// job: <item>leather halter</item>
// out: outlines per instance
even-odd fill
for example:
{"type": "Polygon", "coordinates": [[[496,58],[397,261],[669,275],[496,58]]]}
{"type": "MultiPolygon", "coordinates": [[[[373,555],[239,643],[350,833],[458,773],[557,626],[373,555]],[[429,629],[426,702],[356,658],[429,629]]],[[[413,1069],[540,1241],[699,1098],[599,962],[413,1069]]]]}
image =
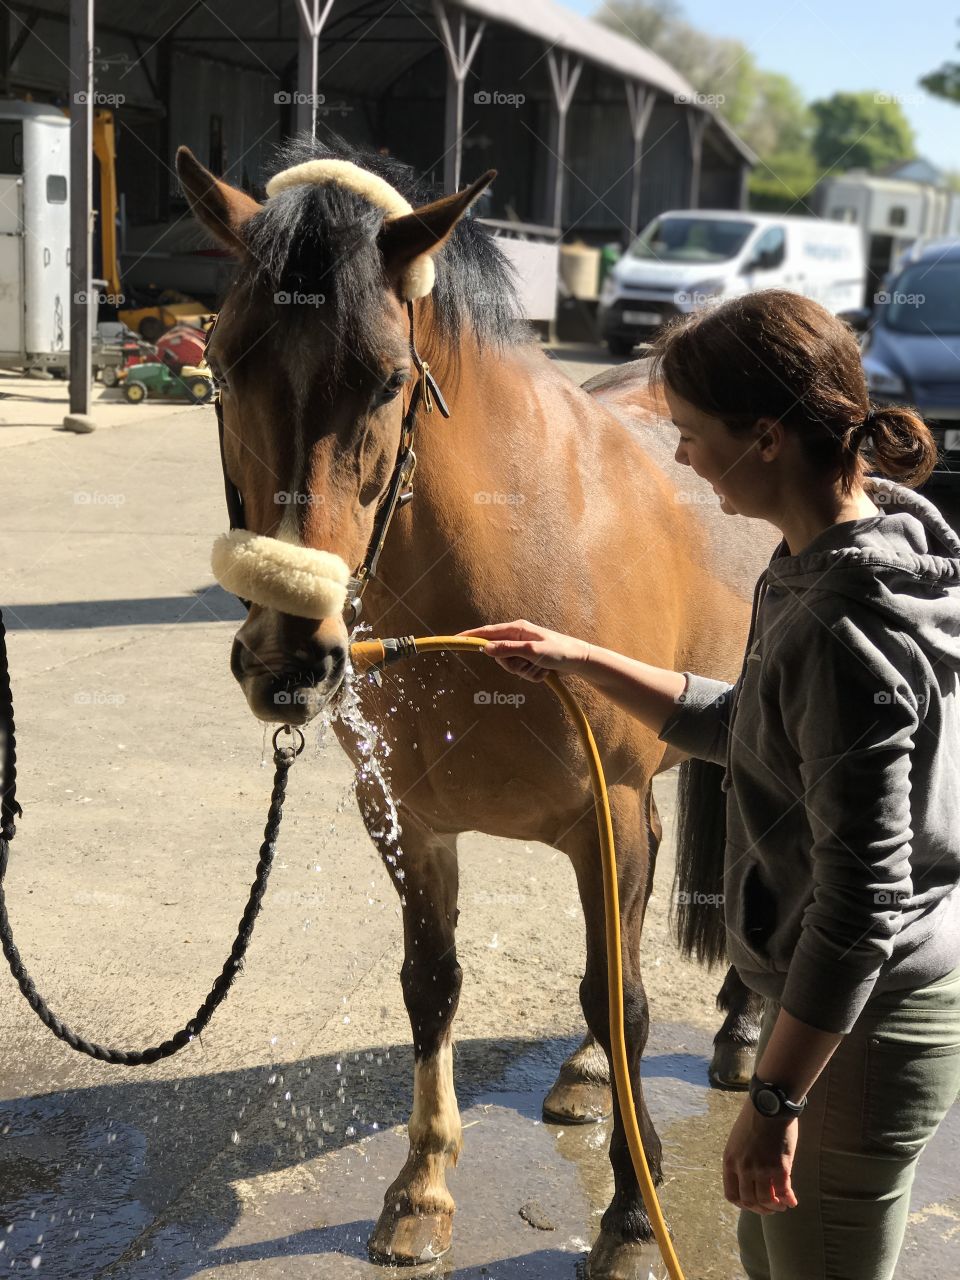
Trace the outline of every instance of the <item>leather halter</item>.
{"type": "MultiPolygon", "coordinates": [[[[361,615],[361,598],[368,582],[375,577],[380,556],[395,511],[413,498],[412,480],[416,465],[416,456],[413,449],[416,416],[421,404],[428,415],[437,407],[444,418],[450,418],[449,410],[427,361],[421,358],[415,343],[413,302],[408,301],[409,349],[417,373],[410,399],[402,420],[400,440],[390,482],[378,505],[373,532],[364,559],[347,584],[347,603],[344,610],[344,621],[351,632],[356,625],[361,615]]],[[[218,429],[219,444],[227,510],[231,529],[247,529],[242,493],[229,477],[225,460],[223,411],[219,388],[214,398],[218,429]]],[[[217,323],[216,318],[207,333],[205,345],[209,345],[217,323]]],[[[244,608],[249,610],[250,602],[241,599],[244,608]]]]}

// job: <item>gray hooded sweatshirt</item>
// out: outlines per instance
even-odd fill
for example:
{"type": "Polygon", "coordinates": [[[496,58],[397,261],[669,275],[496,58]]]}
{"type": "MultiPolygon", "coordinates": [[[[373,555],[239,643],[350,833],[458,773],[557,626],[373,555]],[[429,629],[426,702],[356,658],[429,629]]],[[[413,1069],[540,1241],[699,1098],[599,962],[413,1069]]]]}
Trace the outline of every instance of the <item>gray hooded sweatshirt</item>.
{"type": "Polygon", "coordinates": [[[758,581],[743,668],[735,685],[685,671],[687,684],[659,737],[697,758],[725,765],[727,824],[724,873],[724,908],[729,958],[751,990],[777,998],[789,1014],[824,1031],[847,1033],[873,992],[925,986],[960,965],[960,541],[933,503],[901,484],[870,476],[863,485],[881,514],[831,525],[794,556],[782,539],[758,581]]]}

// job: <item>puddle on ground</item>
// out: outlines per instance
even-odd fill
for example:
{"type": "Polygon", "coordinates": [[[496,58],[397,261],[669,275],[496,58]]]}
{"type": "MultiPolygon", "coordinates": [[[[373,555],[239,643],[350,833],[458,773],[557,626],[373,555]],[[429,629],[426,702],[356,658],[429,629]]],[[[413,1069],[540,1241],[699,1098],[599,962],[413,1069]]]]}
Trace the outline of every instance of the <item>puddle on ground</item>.
{"type": "MultiPolygon", "coordinates": [[[[402,1125],[413,1079],[409,1049],[378,1050],[177,1081],[131,1082],[0,1103],[0,1272],[44,1274],[62,1280],[181,1280],[203,1276],[248,1280],[326,1276],[354,1280],[395,1275],[367,1261],[366,1244],[387,1188],[407,1155],[402,1125]]],[[[465,1131],[464,1155],[448,1181],[458,1206],[453,1247],[443,1260],[404,1272],[412,1280],[432,1276],[462,1280],[577,1280],[613,1188],[606,1152],[610,1126],[547,1126],[540,1119],[541,1102],[573,1040],[556,1039],[542,1043],[467,1041],[458,1045],[456,1069],[465,1131]]],[[[721,1152],[743,1096],[710,1090],[706,1076],[710,1037],[676,1023],[653,1028],[643,1066],[643,1092],[663,1143],[666,1181],[658,1191],[688,1280],[743,1280],[736,1247],[736,1210],[723,1200],[719,1177],[721,1152]]],[[[928,1150],[917,1177],[912,1218],[897,1280],[960,1274],[960,1207],[954,1170],[960,1161],[960,1117],[955,1108],[928,1150]]],[[[652,1244],[650,1277],[660,1280],[666,1273],[652,1244]]]]}

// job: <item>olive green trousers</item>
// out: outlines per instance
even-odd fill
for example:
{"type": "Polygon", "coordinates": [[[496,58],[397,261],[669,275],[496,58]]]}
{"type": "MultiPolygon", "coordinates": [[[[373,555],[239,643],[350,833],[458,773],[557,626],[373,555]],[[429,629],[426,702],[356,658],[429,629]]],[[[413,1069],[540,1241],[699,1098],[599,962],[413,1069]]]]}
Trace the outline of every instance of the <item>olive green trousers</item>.
{"type": "MultiPolygon", "coordinates": [[[[799,1204],[794,1208],[765,1216],[741,1209],[737,1228],[741,1259],[748,1280],[893,1280],[909,1214],[911,1188],[919,1156],[960,1093],[960,967],[925,988],[874,994],[810,1091],[808,1105],[801,1116],[791,1182],[799,1204]]],[[[775,999],[766,998],[757,1054],[759,1060],[781,1008],[775,999]]]]}

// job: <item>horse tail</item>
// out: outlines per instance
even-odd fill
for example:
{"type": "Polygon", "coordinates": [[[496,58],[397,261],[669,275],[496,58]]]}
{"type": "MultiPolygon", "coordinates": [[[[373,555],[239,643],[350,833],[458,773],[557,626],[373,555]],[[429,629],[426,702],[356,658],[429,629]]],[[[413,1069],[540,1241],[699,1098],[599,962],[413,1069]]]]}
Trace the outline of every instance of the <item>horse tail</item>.
{"type": "Polygon", "coordinates": [[[682,953],[710,967],[726,959],[726,934],[723,904],[723,879],[726,830],[726,797],[721,785],[725,769],[720,765],[697,758],[690,758],[680,763],[677,793],[677,848],[671,912],[678,945],[682,953]]]}

